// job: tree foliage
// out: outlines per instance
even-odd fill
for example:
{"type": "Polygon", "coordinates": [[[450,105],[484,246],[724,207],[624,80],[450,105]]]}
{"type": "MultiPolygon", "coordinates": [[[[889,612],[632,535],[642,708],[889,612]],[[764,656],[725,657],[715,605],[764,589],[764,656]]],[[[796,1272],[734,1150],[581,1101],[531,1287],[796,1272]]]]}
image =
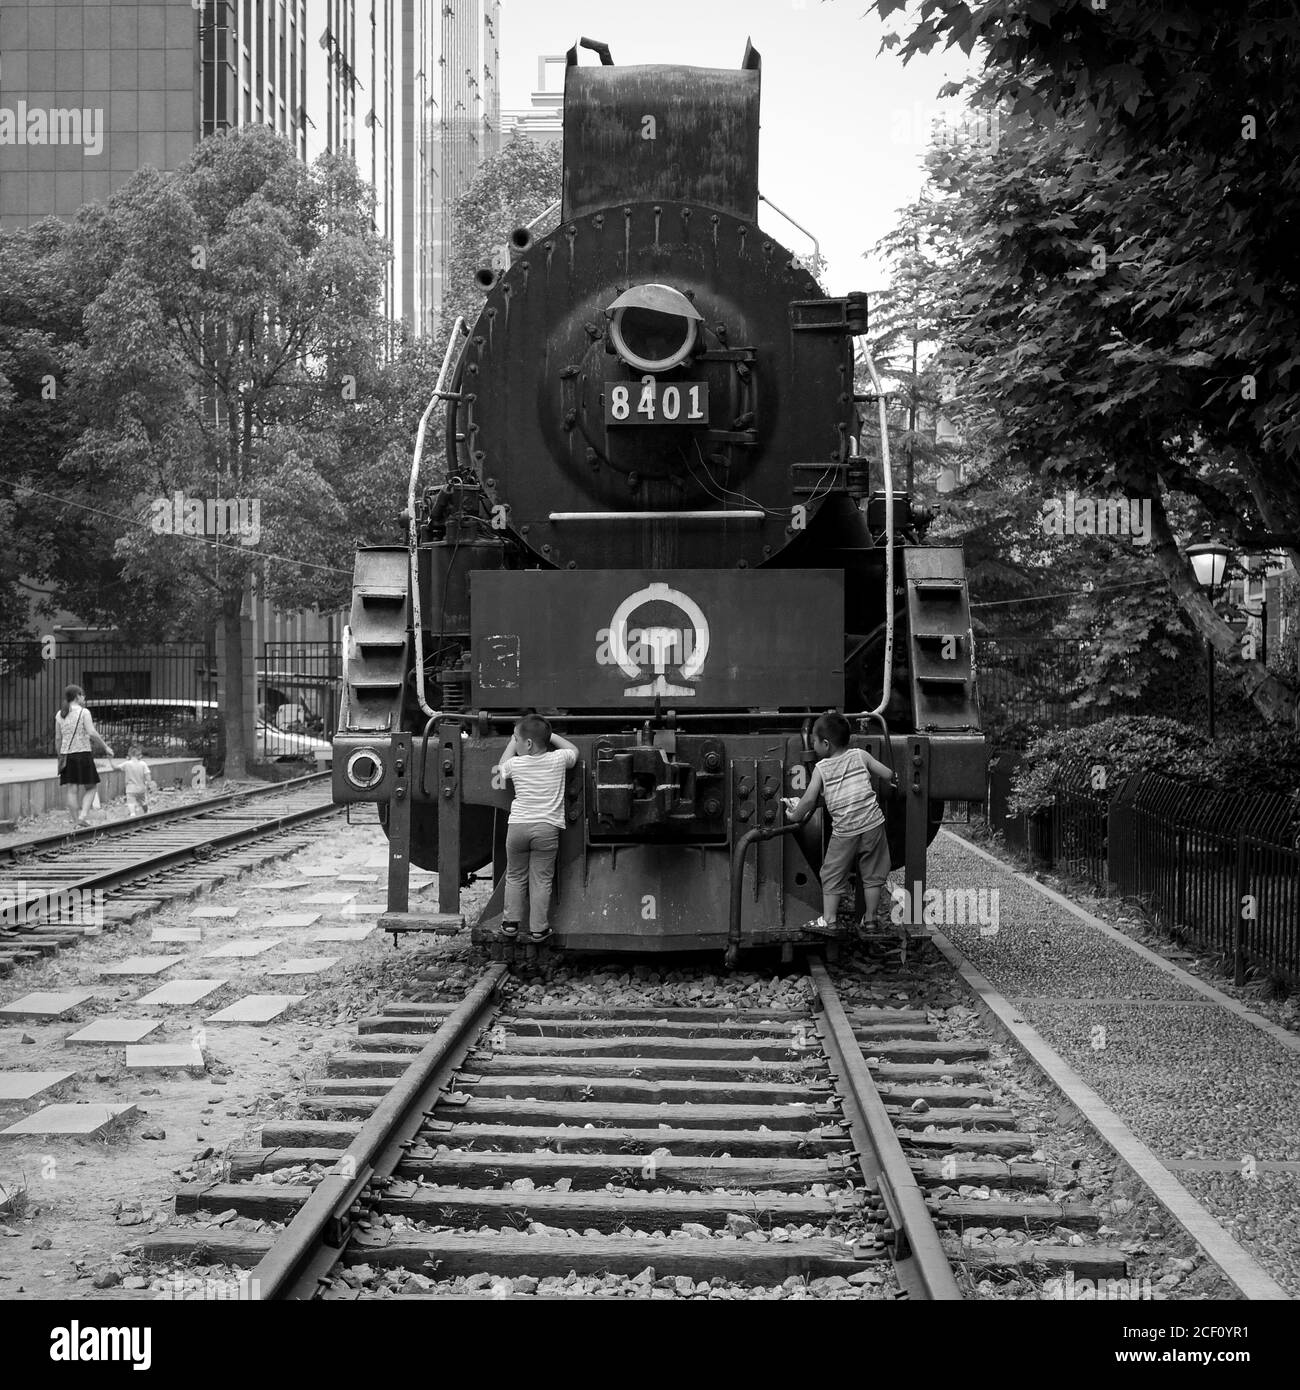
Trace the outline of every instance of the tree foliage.
{"type": "Polygon", "coordinates": [[[414,401],[426,399],[431,370],[427,345],[403,338],[394,352],[379,302],[389,248],[372,229],[370,191],[350,161],[328,155],[309,168],[268,128],[252,127],[205,140],[176,174],[142,169],[104,205],[88,204],[69,225],[51,221],[9,239],[20,255],[0,298],[0,429],[27,448],[12,455],[6,471],[28,500],[29,545],[17,562],[25,573],[51,579],[58,601],[80,614],[153,639],[200,635],[214,622],[225,640],[221,668],[229,772],[239,776],[247,731],[235,726],[242,671],[228,666],[228,653],[240,651],[250,578],[283,607],[336,607],[349,592],[354,544],[390,538],[408,466],[414,401]],[[177,495],[202,506],[241,499],[254,526],[241,536],[203,522],[198,535],[179,532],[167,507],[177,495]],[[44,399],[35,388],[48,370],[58,391],[44,399]]]}
{"type": "MultiPolygon", "coordinates": [[[[962,208],[967,242],[952,284],[962,325],[955,341],[972,363],[968,384],[996,413],[1007,460],[1032,469],[1050,490],[1116,490],[1151,501],[1154,561],[1184,615],[1224,658],[1238,657],[1237,636],[1197,590],[1181,550],[1205,517],[1234,533],[1269,531],[1300,536],[1300,425],[1292,404],[1293,373],[1300,363],[1295,226],[1300,190],[1295,72],[1300,40],[1300,14],[1259,0],[1234,5],[1094,6],[1087,0],[1018,0],[975,8],[951,0],[923,0],[909,35],[891,42],[907,56],[945,43],[979,47],[985,62],[970,98],[998,115],[999,148],[946,147],[932,158],[932,188],[962,208]]],[[[1296,688],[1254,662],[1237,662],[1260,710],[1275,720],[1296,717],[1296,688]]],[[[903,7],[894,0],[875,0],[882,17],[903,7]]]]}
{"type": "MultiPolygon", "coordinates": [[[[481,165],[468,188],[456,202],[454,217],[456,237],[443,299],[442,328],[445,336],[459,314],[471,327],[481,310],[483,293],[474,280],[476,270],[502,266],[510,231],[533,222],[561,199],[562,152],[560,142],[538,142],[516,137],[481,165]]],[[[554,218],[536,231],[549,232],[558,220],[558,207],[554,218]]]]}

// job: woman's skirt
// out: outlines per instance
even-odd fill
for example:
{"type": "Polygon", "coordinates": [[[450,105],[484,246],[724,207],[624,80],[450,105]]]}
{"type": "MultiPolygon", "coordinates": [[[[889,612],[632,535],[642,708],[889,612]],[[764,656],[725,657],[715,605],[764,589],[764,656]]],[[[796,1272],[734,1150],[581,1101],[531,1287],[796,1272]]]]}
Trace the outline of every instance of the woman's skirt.
{"type": "Polygon", "coordinates": [[[100,781],[93,754],[89,751],[69,753],[66,757],[66,762],[59,778],[61,785],[96,786],[100,781]]]}

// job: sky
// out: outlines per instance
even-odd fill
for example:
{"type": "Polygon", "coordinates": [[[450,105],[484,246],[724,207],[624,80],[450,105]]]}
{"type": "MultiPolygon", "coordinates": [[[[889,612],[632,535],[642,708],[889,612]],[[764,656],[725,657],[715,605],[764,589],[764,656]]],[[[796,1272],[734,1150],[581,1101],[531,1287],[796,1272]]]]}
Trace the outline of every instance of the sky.
{"type": "MultiPolygon", "coordinates": [[[[905,66],[893,51],[878,52],[884,26],[867,10],[866,0],[567,0],[502,0],[500,94],[503,112],[529,108],[540,55],[563,54],[581,35],[608,43],[616,65],[675,63],[702,67],[739,68],[748,37],[762,57],[759,191],[814,235],[828,264],[824,282],[832,294],[881,288],[885,278],[880,264],[862,257],[894,225],[894,211],[914,199],[922,185],[921,162],[933,117],[959,109],[953,101],[938,102],[936,92],[947,81],[963,78],[973,65],[960,50],[917,58],[905,66]]],[[[796,254],[808,254],[813,244],[761,202],[759,224],[796,254]]],[[[548,81],[553,88],[562,83],[562,71],[553,68],[548,81]]],[[[599,62],[595,55],[583,50],[580,61],[599,62]]]]}

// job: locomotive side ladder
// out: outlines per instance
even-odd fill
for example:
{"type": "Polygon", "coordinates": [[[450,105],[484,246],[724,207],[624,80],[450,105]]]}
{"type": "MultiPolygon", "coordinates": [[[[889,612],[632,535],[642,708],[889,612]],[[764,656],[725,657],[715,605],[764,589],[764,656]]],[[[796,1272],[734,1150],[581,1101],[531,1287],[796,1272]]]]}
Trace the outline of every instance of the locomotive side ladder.
{"type": "Polygon", "coordinates": [[[904,780],[907,810],[907,858],[905,884],[918,903],[925,890],[927,827],[932,791],[943,797],[942,776],[938,787],[932,787],[932,755],[936,745],[952,735],[955,743],[980,734],[981,725],[976,686],[969,601],[962,551],[958,548],[918,546],[903,550],[914,736],[909,737],[910,765],[904,780]]]}
{"type": "Polygon", "coordinates": [[[409,666],[409,641],[410,611],[408,581],[408,555],[405,546],[361,549],[356,554],[350,627],[351,643],[344,675],[345,707],[340,727],[349,732],[382,732],[391,734],[399,732],[405,674],[409,666]]]}

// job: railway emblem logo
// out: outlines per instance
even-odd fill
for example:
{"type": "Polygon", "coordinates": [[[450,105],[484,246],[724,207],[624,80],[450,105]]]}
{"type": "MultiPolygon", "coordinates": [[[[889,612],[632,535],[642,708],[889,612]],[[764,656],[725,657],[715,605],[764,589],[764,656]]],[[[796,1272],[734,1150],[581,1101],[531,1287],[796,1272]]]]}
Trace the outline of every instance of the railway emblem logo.
{"type": "Polygon", "coordinates": [[[710,642],[709,624],[698,604],[686,594],[662,582],[655,582],[625,598],[613,615],[608,632],[609,657],[633,683],[624,689],[625,697],[669,696],[674,697],[695,697],[696,689],[689,683],[698,680],[707,659],[710,642]]]}

